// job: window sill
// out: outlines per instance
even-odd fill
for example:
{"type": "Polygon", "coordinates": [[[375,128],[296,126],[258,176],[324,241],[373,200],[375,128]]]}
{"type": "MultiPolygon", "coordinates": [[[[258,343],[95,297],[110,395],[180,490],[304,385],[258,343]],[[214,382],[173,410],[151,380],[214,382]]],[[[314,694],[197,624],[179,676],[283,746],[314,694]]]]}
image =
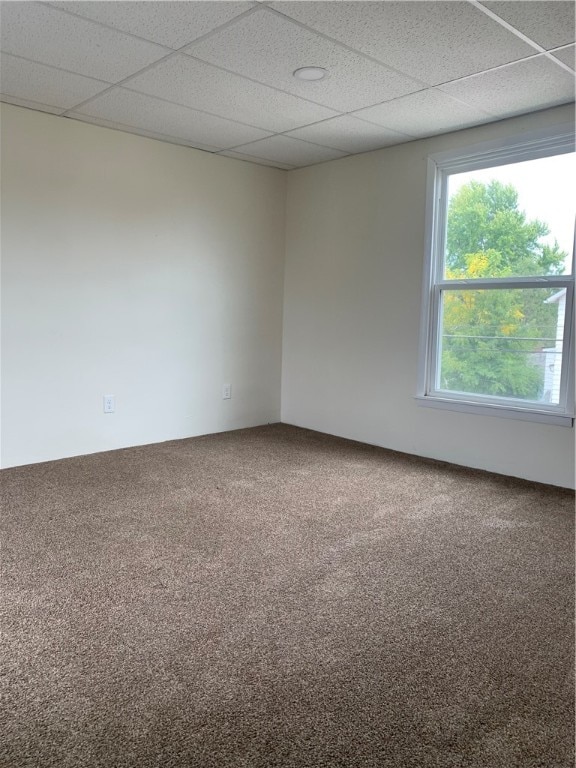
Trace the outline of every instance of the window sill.
{"type": "Polygon", "coordinates": [[[505,418],[544,423],[572,428],[574,416],[536,409],[496,404],[481,404],[449,398],[427,395],[417,395],[415,399],[420,406],[486,416],[505,418]]]}

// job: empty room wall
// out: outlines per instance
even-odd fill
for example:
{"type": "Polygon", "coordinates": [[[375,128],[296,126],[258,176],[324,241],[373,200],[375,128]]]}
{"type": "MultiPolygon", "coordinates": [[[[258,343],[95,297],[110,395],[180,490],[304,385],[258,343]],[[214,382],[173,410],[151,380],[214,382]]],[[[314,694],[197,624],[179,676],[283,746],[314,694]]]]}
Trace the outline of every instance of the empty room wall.
{"type": "Polygon", "coordinates": [[[286,173],[20,108],[2,105],[2,467],[279,421],[280,411],[281,340],[286,173]],[[116,413],[103,414],[102,396],[116,395],[116,413]],[[222,384],[232,383],[232,399],[222,400],[222,384]]]}
{"type": "Polygon", "coordinates": [[[422,408],[415,401],[424,239],[426,158],[428,154],[566,121],[573,116],[570,106],[286,173],[10,106],[2,105],[2,467],[276,421],[280,418],[280,365],[283,351],[282,421],[404,451],[564,486],[574,486],[574,429],[422,408]],[[116,413],[103,414],[102,395],[116,395],[116,413]],[[283,342],[282,325],[285,209],[287,216],[283,342]],[[232,383],[233,399],[222,401],[221,384],[232,383]]]}
{"type": "Polygon", "coordinates": [[[288,173],[287,236],[285,286],[282,398],[282,421],[402,451],[567,487],[574,486],[574,430],[566,427],[423,408],[416,401],[420,313],[425,242],[424,237],[427,155],[572,120],[573,108],[565,107],[507,121],[415,142],[288,173]]]}

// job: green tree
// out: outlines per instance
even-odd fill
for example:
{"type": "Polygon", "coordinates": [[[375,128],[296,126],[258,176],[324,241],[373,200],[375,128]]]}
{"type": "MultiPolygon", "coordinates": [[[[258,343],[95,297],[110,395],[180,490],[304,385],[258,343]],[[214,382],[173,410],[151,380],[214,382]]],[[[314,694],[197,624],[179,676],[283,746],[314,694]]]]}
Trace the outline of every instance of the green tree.
{"type": "MultiPolygon", "coordinates": [[[[543,376],[533,353],[554,345],[556,329],[556,307],[544,302],[555,291],[548,289],[501,289],[478,291],[445,291],[444,296],[442,336],[441,385],[444,389],[499,396],[537,399],[542,393],[543,376]]],[[[475,180],[462,187],[451,199],[448,210],[446,241],[446,277],[451,279],[466,278],[494,278],[560,274],[566,255],[555,242],[552,247],[542,240],[549,234],[549,228],[544,222],[528,219],[518,205],[518,193],[514,187],[494,180],[485,185],[475,180]]]]}

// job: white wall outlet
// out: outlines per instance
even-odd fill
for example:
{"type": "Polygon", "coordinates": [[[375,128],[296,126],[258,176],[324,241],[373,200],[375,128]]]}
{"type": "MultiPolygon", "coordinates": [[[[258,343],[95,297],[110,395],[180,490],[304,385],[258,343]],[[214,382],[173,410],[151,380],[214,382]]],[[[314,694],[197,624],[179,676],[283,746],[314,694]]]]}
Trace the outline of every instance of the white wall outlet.
{"type": "Polygon", "coordinates": [[[115,413],[115,395],[103,395],[103,407],[104,413],[115,413]]]}
{"type": "Polygon", "coordinates": [[[227,383],[229,384],[223,384],[222,389],[222,399],[231,399],[232,394],[231,389],[231,384],[227,383]]]}

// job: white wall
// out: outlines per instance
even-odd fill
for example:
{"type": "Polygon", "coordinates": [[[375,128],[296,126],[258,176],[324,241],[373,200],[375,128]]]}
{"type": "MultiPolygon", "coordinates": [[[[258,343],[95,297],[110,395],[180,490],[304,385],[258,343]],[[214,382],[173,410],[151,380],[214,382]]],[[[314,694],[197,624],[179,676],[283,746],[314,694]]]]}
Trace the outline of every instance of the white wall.
{"type": "Polygon", "coordinates": [[[415,399],[423,258],[426,158],[428,154],[571,119],[570,106],[287,173],[10,106],[2,105],[2,467],[278,421],[280,414],[285,187],[289,183],[281,420],[399,450],[565,486],[574,486],[574,431],[568,428],[420,408],[415,399]],[[116,394],[117,413],[102,414],[103,394],[116,394]],[[232,382],[233,399],[221,401],[221,384],[232,382]]]}
{"type": "Polygon", "coordinates": [[[280,413],[281,340],[286,173],[11,106],[2,106],[2,467],[278,421],[280,413]],[[102,395],[116,395],[116,414],[103,415],[102,395]],[[232,383],[232,400],[222,401],[221,385],[232,383]]]}
{"type": "Polygon", "coordinates": [[[282,396],[282,421],[398,450],[562,486],[574,487],[574,429],[418,407],[414,397],[416,391],[424,242],[426,159],[429,154],[573,119],[572,107],[563,107],[538,114],[364,154],[289,173],[287,219],[282,396]]]}

